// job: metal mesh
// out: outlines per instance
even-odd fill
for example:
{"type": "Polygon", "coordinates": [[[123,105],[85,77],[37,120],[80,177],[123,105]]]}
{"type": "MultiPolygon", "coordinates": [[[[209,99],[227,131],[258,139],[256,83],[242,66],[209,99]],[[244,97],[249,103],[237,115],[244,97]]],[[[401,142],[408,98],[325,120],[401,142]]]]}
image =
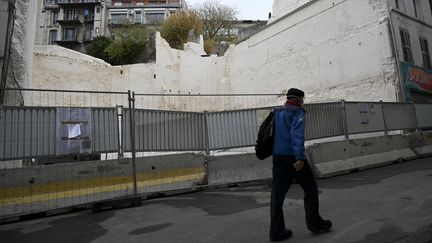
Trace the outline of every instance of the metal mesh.
{"type": "MultiPolygon", "coordinates": [[[[177,112],[142,110],[135,110],[135,129],[136,151],[202,151],[205,149],[204,144],[204,125],[203,114],[199,113],[177,112]]],[[[126,150],[130,152],[130,144],[127,142],[126,150]]],[[[131,140],[126,136],[126,141],[131,140]]]]}
{"type": "Polygon", "coordinates": [[[416,116],[419,128],[431,128],[432,126],[432,104],[415,104],[415,106],[416,116]]]}
{"type": "Polygon", "coordinates": [[[114,152],[119,152],[120,131],[119,124],[123,124],[122,107],[128,107],[128,94],[111,92],[69,91],[39,90],[22,90],[8,89],[3,91],[6,95],[6,101],[0,109],[0,161],[0,186],[0,218],[39,212],[90,203],[113,198],[123,197],[134,193],[132,163],[131,159],[109,160],[101,160],[101,153],[114,152]]]}
{"type": "Polygon", "coordinates": [[[257,119],[257,115],[255,110],[246,110],[242,111],[225,112],[213,113],[209,113],[207,117],[207,124],[209,144],[209,149],[216,149],[231,148],[253,146],[255,143],[258,130],[257,119]]]}
{"type": "Polygon", "coordinates": [[[384,108],[385,120],[387,125],[387,129],[391,131],[392,130],[415,129],[417,125],[416,122],[416,116],[413,104],[408,104],[388,103],[384,103],[384,108]]]}
{"type": "MultiPolygon", "coordinates": [[[[204,157],[196,154],[140,158],[136,159],[136,174],[133,173],[134,159],[101,160],[101,154],[131,152],[164,151],[206,151],[254,146],[259,126],[273,106],[281,104],[284,97],[279,95],[139,95],[128,100],[128,93],[37,90],[8,90],[4,93],[9,97],[5,106],[0,108],[0,161],[0,176],[0,217],[25,214],[96,202],[102,200],[121,197],[133,194],[135,189],[140,193],[149,193],[193,187],[203,182],[205,177],[204,157]],[[90,158],[80,143],[77,152],[68,154],[59,149],[59,143],[72,144],[83,137],[78,136],[58,135],[65,131],[76,135],[90,133],[91,152],[99,156],[96,160],[81,161],[90,158]],[[80,127],[75,124],[91,125],[91,131],[80,127]],[[131,143],[131,135],[135,137],[135,149],[131,143]],[[136,176],[137,188],[133,187],[136,176]],[[132,127],[136,133],[130,133],[132,127]],[[63,127],[58,129],[60,122],[63,127]],[[134,100],[134,105],[128,105],[134,100]]],[[[422,128],[431,127],[432,104],[413,104],[346,102],[344,111],[342,103],[306,104],[306,140],[344,135],[346,130],[349,134],[402,129],[422,128]]]]}
{"type": "Polygon", "coordinates": [[[345,104],[346,110],[346,114],[348,133],[351,134],[367,133],[370,132],[384,131],[385,127],[383,116],[383,111],[382,107],[380,103],[366,102],[348,102],[345,104]]]}
{"type": "Polygon", "coordinates": [[[283,103],[285,99],[285,94],[135,94],[135,102],[136,108],[143,109],[161,110],[198,112],[209,111],[214,112],[246,109],[254,109],[258,107],[264,107],[275,106],[283,103]]]}
{"type": "Polygon", "coordinates": [[[325,103],[323,104],[311,104],[305,105],[306,113],[306,117],[305,138],[309,140],[313,139],[329,137],[335,136],[339,136],[344,134],[342,114],[342,108],[341,103],[325,103]]]}

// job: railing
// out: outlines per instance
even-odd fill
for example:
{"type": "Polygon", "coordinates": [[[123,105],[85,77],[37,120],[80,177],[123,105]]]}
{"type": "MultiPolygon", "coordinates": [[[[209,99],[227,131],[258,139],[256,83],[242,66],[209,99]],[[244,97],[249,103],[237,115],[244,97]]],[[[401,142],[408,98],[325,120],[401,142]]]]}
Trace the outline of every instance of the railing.
{"type": "Polygon", "coordinates": [[[58,2],[58,4],[68,4],[85,3],[101,3],[101,0],[57,0],[58,2]]]}
{"type": "MultiPolygon", "coordinates": [[[[16,100],[9,99],[0,110],[0,160],[31,158],[60,155],[59,149],[51,147],[60,141],[58,127],[67,124],[67,120],[60,117],[69,117],[71,113],[76,112],[88,118],[89,138],[93,152],[100,153],[143,151],[206,151],[254,146],[259,125],[273,107],[281,103],[281,96],[276,94],[232,95],[210,95],[170,94],[164,95],[132,94],[133,107],[129,107],[123,93],[116,93],[44,90],[28,90],[8,89],[7,93],[16,100]],[[130,128],[134,126],[135,148],[131,145],[130,128]],[[117,114],[122,114],[124,122],[119,124],[117,114]],[[259,109],[260,104],[269,105],[259,109]],[[135,117],[131,125],[130,117],[135,117]]],[[[307,115],[305,137],[309,140],[341,136],[365,133],[382,132],[386,133],[397,130],[415,130],[432,127],[432,104],[416,104],[373,102],[341,102],[306,104],[307,115]]],[[[75,150],[72,154],[80,154],[75,150]]]]}
{"type": "Polygon", "coordinates": [[[46,0],[44,1],[45,5],[57,5],[59,1],[60,0],[46,0]]]}
{"type": "MultiPolygon", "coordinates": [[[[180,187],[189,188],[198,181],[203,180],[204,169],[197,167],[181,170],[185,175],[158,172],[159,164],[145,166],[142,158],[136,158],[137,153],[150,152],[167,152],[194,151],[209,156],[213,151],[254,146],[259,126],[272,108],[283,102],[283,95],[274,94],[212,95],[194,94],[159,95],[153,94],[136,94],[129,92],[113,92],[19,89],[5,89],[6,103],[0,109],[0,218],[49,210],[142,193],[178,189],[179,185],[174,183],[175,179],[166,179],[170,175],[181,181],[180,187]],[[96,154],[111,160],[80,161],[96,154]],[[123,158],[130,155],[131,159],[123,158]]],[[[334,137],[348,137],[354,134],[380,132],[387,134],[391,131],[406,130],[417,130],[432,128],[432,104],[418,104],[371,102],[341,102],[306,104],[306,140],[334,137]]]]}

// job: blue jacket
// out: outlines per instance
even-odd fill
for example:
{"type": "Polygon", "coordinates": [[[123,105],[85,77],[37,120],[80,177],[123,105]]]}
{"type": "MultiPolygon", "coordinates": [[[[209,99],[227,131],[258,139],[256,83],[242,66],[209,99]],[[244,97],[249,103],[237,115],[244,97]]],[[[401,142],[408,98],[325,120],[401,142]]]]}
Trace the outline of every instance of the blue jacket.
{"type": "Polygon", "coordinates": [[[273,151],[273,155],[290,155],[295,156],[296,160],[306,160],[305,153],[304,139],[305,123],[305,114],[304,110],[300,107],[293,105],[287,105],[276,109],[275,116],[275,133],[273,151]]]}

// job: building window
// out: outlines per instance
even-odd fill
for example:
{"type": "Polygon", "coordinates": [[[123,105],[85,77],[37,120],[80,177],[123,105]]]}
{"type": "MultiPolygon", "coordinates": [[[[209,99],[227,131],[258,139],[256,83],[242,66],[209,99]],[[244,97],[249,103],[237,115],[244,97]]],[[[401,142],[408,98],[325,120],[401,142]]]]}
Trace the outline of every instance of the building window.
{"type": "Polygon", "coordinates": [[[64,40],[68,41],[72,41],[77,40],[76,35],[76,29],[74,28],[66,28],[65,31],[64,36],[64,40]]]}
{"type": "Polygon", "coordinates": [[[83,13],[84,17],[84,20],[89,21],[93,21],[94,19],[94,13],[95,12],[91,11],[91,9],[85,8],[83,13]]]}
{"type": "Polygon", "coordinates": [[[49,35],[49,45],[55,45],[57,40],[57,30],[50,30],[49,35]]]}
{"type": "Polygon", "coordinates": [[[66,10],[65,19],[66,20],[78,20],[78,10],[66,10]]]}
{"type": "Polygon", "coordinates": [[[165,17],[165,14],[163,13],[147,13],[145,14],[146,22],[146,23],[150,24],[155,23],[159,23],[163,21],[165,17]]]}
{"type": "Polygon", "coordinates": [[[129,22],[128,15],[127,13],[112,13],[111,16],[111,23],[114,24],[124,24],[129,22]]]}
{"type": "Polygon", "coordinates": [[[50,14],[50,25],[52,26],[56,26],[59,24],[57,23],[58,17],[58,11],[51,11],[50,14]]]}
{"type": "Polygon", "coordinates": [[[431,69],[431,62],[429,50],[428,43],[427,39],[423,37],[419,37],[422,54],[423,62],[423,67],[429,69],[431,69]]]}
{"type": "Polygon", "coordinates": [[[402,45],[404,60],[404,61],[409,63],[413,63],[413,59],[411,47],[410,40],[409,32],[403,29],[400,29],[400,32],[402,45]]]}
{"type": "Polygon", "coordinates": [[[418,17],[417,7],[416,2],[416,0],[413,0],[413,4],[415,16],[418,17]]]}
{"type": "Polygon", "coordinates": [[[134,18],[134,22],[137,23],[142,23],[142,11],[140,10],[136,10],[134,11],[135,13],[134,18]]]}
{"type": "MultiPolygon", "coordinates": [[[[397,9],[400,9],[399,2],[399,0],[395,0],[395,4],[397,9]]],[[[431,1],[432,1],[432,0],[429,0],[431,1]]]]}

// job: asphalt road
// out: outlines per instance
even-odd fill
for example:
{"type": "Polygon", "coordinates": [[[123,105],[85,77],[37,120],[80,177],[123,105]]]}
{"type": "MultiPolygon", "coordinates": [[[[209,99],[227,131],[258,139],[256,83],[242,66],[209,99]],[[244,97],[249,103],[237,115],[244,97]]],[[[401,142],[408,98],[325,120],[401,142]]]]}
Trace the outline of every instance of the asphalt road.
{"type": "MultiPolygon", "coordinates": [[[[40,243],[59,242],[63,243],[92,242],[104,243],[111,242],[240,242],[268,242],[270,186],[241,187],[202,191],[194,193],[144,201],[142,207],[107,211],[95,215],[88,210],[70,214],[4,225],[0,225],[0,243],[18,243],[23,242],[40,243]]],[[[432,158],[426,158],[323,180],[319,180],[321,211],[322,216],[333,220],[334,228],[329,234],[314,235],[307,231],[304,221],[304,214],[301,188],[294,184],[287,195],[284,207],[286,225],[294,231],[294,236],[285,242],[338,242],[357,243],[392,242],[415,243],[432,242],[432,158]]]]}

